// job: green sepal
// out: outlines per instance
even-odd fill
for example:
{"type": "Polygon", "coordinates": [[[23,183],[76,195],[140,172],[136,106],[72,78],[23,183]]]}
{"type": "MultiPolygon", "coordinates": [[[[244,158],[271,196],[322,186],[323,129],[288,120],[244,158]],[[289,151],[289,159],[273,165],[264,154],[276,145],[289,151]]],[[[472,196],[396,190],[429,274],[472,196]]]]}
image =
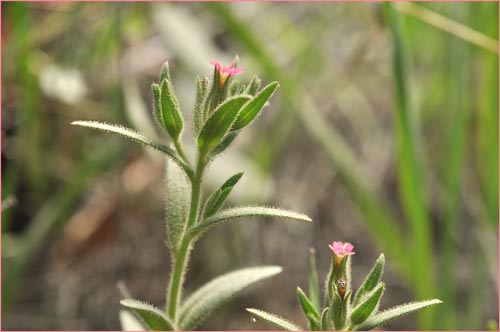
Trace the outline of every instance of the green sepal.
{"type": "Polygon", "coordinates": [[[236,120],[231,129],[235,131],[244,128],[254,120],[261,111],[267,102],[279,86],[279,82],[273,82],[268,85],[261,91],[256,95],[247,103],[243,106],[236,120]]]}
{"type": "Polygon", "coordinates": [[[330,311],[329,307],[325,308],[324,308],[321,314],[320,321],[320,330],[323,331],[327,331],[332,329],[330,322],[331,322],[330,319],[329,311],[330,311]]]}
{"type": "Polygon", "coordinates": [[[297,294],[298,300],[302,309],[302,310],[306,316],[310,314],[319,321],[319,317],[320,319],[319,313],[314,306],[300,287],[297,287],[297,294]]]}
{"type": "Polygon", "coordinates": [[[289,331],[299,331],[303,330],[302,328],[287,320],[274,314],[270,313],[260,310],[252,308],[247,308],[246,310],[250,313],[258,317],[263,319],[268,322],[278,327],[279,329],[289,331]]]}
{"type": "Polygon", "coordinates": [[[228,89],[228,95],[231,97],[238,95],[241,90],[240,89],[242,85],[238,80],[234,80],[230,85],[228,89]]]}
{"type": "Polygon", "coordinates": [[[210,89],[206,96],[204,103],[204,107],[203,112],[205,120],[214,112],[217,107],[224,99],[222,93],[222,86],[220,73],[216,67],[214,67],[214,71],[210,89]]]}
{"type": "Polygon", "coordinates": [[[351,315],[351,320],[352,324],[357,325],[362,323],[368,319],[372,313],[374,313],[378,307],[385,288],[384,283],[379,283],[378,286],[364,296],[360,302],[360,304],[353,309],[351,315]]]}
{"type": "Polygon", "coordinates": [[[184,122],[180,110],[179,105],[174,92],[172,84],[169,80],[164,79],[161,83],[160,88],[161,113],[162,113],[163,126],[174,140],[178,140],[184,125],[184,122]]]}
{"type": "MultiPolygon", "coordinates": [[[[346,285],[349,286],[347,279],[347,272],[349,264],[350,256],[347,256],[343,258],[339,265],[336,265],[335,258],[335,254],[332,254],[332,259],[330,268],[327,279],[326,291],[326,299],[328,304],[331,304],[338,280],[342,278],[346,281],[346,285]]],[[[346,291],[347,289],[350,287],[346,287],[346,291]]]]}
{"type": "Polygon", "coordinates": [[[353,306],[356,306],[360,301],[362,297],[376,287],[380,280],[384,270],[385,258],[384,254],[381,254],[378,258],[374,264],[372,268],[355,295],[353,302],[353,306]]]}
{"type": "Polygon", "coordinates": [[[150,329],[156,331],[169,331],[176,330],[174,325],[165,314],[163,311],[151,305],[138,300],[130,299],[125,299],[120,301],[120,304],[134,312],[147,326],[150,329]]]}
{"type": "Polygon", "coordinates": [[[194,113],[194,125],[196,134],[199,134],[199,132],[203,126],[205,119],[203,111],[203,107],[207,92],[208,88],[208,79],[205,75],[203,79],[197,78],[196,81],[196,85],[197,89],[196,93],[194,113]]]}
{"type": "Polygon", "coordinates": [[[154,82],[151,86],[153,99],[153,106],[155,118],[162,128],[163,128],[164,124],[163,118],[161,110],[161,101],[160,96],[161,94],[159,85],[155,83],[154,82]]]}
{"type": "Polygon", "coordinates": [[[208,217],[212,215],[218,211],[232,190],[233,186],[239,181],[243,174],[242,172],[236,174],[231,177],[218,189],[209,197],[205,206],[204,211],[204,217],[208,217]]]}
{"type": "Polygon", "coordinates": [[[337,291],[335,291],[330,308],[331,319],[333,323],[335,330],[343,330],[346,323],[348,311],[348,307],[352,291],[348,290],[345,294],[344,299],[339,295],[337,291]]]}
{"type": "Polygon", "coordinates": [[[261,86],[261,79],[256,75],[254,75],[252,79],[246,88],[246,93],[253,96],[258,92],[261,86]]]}
{"type": "Polygon", "coordinates": [[[248,101],[250,97],[246,96],[239,96],[229,99],[220,105],[219,105],[212,115],[207,119],[200,132],[198,138],[198,144],[200,156],[203,158],[220,143],[229,131],[244,103],[248,101]]]}
{"type": "Polygon", "coordinates": [[[169,70],[169,66],[168,61],[163,64],[161,69],[160,72],[159,79],[160,85],[164,80],[171,81],[171,78],[169,70]]]}
{"type": "Polygon", "coordinates": [[[397,306],[379,313],[370,317],[363,323],[354,327],[357,330],[371,330],[387,323],[392,320],[427,307],[433,305],[442,303],[442,301],[435,299],[423,301],[407,303],[402,305],[397,306]]]}

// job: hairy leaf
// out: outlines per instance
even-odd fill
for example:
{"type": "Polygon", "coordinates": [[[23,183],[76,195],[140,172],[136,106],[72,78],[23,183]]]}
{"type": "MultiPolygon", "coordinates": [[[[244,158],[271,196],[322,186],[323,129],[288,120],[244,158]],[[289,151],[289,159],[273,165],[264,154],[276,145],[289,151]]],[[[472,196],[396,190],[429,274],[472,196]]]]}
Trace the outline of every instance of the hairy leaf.
{"type": "Polygon", "coordinates": [[[384,254],[381,254],[376,261],[374,265],[369,273],[358,290],[354,298],[353,303],[353,307],[360,303],[361,298],[366,294],[376,287],[380,280],[384,270],[385,258],[384,254]]]}
{"type": "Polygon", "coordinates": [[[229,146],[235,139],[238,135],[238,132],[229,132],[215,148],[211,153],[210,158],[211,159],[212,159],[219,154],[226,150],[229,146]]]}
{"type": "Polygon", "coordinates": [[[306,295],[300,287],[297,287],[297,294],[298,300],[304,313],[306,316],[310,314],[316,319],[320,318],[318,312],[306,295]]]}
{"type": "Polygon", "coordinates": [[[192,176],[193,172],[190,167],[183,161],[181,159],[175,151],[164,145],[160,143],[155,142],[139,133],[131,129],[122,126],[105,123],[94,121],[75,121],[70,124],[79,126],[107,132],[117,134],[121,136],[150,147],[166,154],[169,158],[180,166],[186,173],[190,177],[192,176]]]}
{"type": "Polygon", "coordinates": [[[169,66],[168,62],[165,62],[162,66],[161,71],[160,69],[159,83],[160,81],[160,85],[164,80],[171,81],[171,78],[169,70],[169,66]]]}
{"type": "Polygon", "coordinates": [[[188,180],[177,165],[172,162],[167,162],[166,187],[166,218],[167,224],[168,244],[170,249],[176,254],[178,249],[178,246],[188,218],[190,200],[191,188],[188,180]]]}
{"type": "Polygon", "coordinates": [[[321,330],[320,328],[320,324],[319,319],[315,318],[313,314],[307,314],[306,318],[307,318],[309,329],[313,331],[317,331],[321,330]]]}
{"type": "Polygon", "coordinates": [[[138,315],[141,319],[151,330],[160,331],[168,331],[175,330],[175,328],[163,311],[153,306],[143,302],[137,300],[131,299],[125,299],[120,301],[121,305],[131,310],[138,315]]]}
{"type": "Polygon", "coordinates": [[[236,120],[231,129],[232,130],[239,130],[247,126],[260,112],[263,108],[266,103],[271,97],[280,84],[277,82],[273,82],[268,85],[247,103],[243,107],[238,115],[236,120]]]}
{"type": "Polygon", "coordinates": [[[358,306],[354,308],[351,314],[351,322],[354,324],[360,324],[366,320],[367,320],[370,315],[374,313],[379,304],[385,288],[385,285],[382,283],[378,283],[380,284],[376,287],[363,298],[358,306]]]}
{"type": "Polygon", "coordinates": [[[347,316],[348,312],[348,307],[350,299],[352,293],[350,289],[345,293],[345,297],[342,299],[336,290],[333,295],[332,304],[330,308],[330,314],[336,331],[343,330],[346,323],[347,316]]]}
{"type": "Polygon", "coordinates": [[[320,330],[323,331],[327,331],[332,329],[332,327],[330,325],[330,316],[329,311],[331,310],[327,307],[328,308],[324,308],[321,314],[320,321],[320,330]]]}
{"type": "Polygon", "coordinates": [[[162,129],[164,124],[163,117],[161,110],[161,98],[160,96],[161,94],[159,85],[155,83],[154,82],[151,86],[153,98],[153,102],[154,114],[157,121],[157,122],[161,125],[162,129]]]}
{"type": "Polygon", "coordinates": [[[371,317],[363,323],[355,327],[356,330],[371,330],[382,325],[387,323],[392,320],[416,311],[429,306],[441,303],[443,302],[437,299],[428,300],[417,302],[413,302],[397,306],[379,313],[371,317]]]}
{"type": "Polygon", "coordinates": [[[197,78],[196,83],[197,89],[195,102],[194,115],[195,133],[198,135],[205,121],[203,110],[203,103],[205,99],[208,88],[208,78],[205,76],[203,79],[197,78]]]}
{"type": "Polygon", "coordinates": [[[239,96],[227,100],[216,108],[214,112],[207,120],[203,126],[198,137],[198,145],[201,156],[204,156],[219,144],[229,131],[244,103],[251,98],[248,96],[239,96]]]}
{"type": "Polygon", "coordinates": [[[204,217],[208,217],[212,215],[218,211],[232,190],[235,184],[239,181],[243,174],[242,172],[241,172],[234,175],[230,178],[218,189],[211,195],[207,201],[204,211],[204,217]]]}
{"type": "Polygon", "coordinates": [[[309,286],[309,295],[311,302],[319,313],[320,307],[320,294],[319,281],[316,266],[315,253],[315,249],[311,247],[310,250],[310,263],[309,286]]]}
{"type": "Polygon", "coordinates": [[[274,314],[269,313],[264,311],[252,308],[247,308],[246,310],[252,314],[263,319],[268,322],[276,326],[280,329],[282,330],[293,331],[299,331],[303,330],[302,328],[287,320],[274,314]]]}
{"type": "Polygon", "coordinates": [[[301,221],[312,221],[309,217],[303,214],[277,208],[258,206],[248,206],[244,207],[236,207],[223,210],[204,220],[199,224],[192,228],[189,232],[191,235],[196,236],[210,229],[214,226],[218,224],[236,219],[254,217],[270,217],[287,219],[301,221]]]}
{"type": "Polygon", "coordinates": [[[203,286],[186,299],[180,310],[179,327],[183,330],[192,330],[221,305],[228,300],[232,298],[247,287],[256,282],[273,276],[281,272],[282,268],[278,266],[265,266],[261,267],[247,268],[232,272],[216,278],[203,286]]]}

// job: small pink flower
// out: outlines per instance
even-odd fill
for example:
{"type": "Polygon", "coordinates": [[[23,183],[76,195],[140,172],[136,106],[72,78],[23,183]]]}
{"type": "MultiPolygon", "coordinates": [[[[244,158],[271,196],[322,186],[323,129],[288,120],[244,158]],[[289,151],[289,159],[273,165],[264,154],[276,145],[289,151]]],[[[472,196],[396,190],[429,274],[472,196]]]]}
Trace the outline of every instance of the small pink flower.
{"type": "Polygon", "coordinates": [[[335,261],[338,266],[342,261],[345,256],[352,255],[356,253],[353,251],[354,247],[353,245],[347,242],[345,243],[338,241],[334,241],[333,243],[329,245],[330,248],[335,255],[335,261]]]}
{"type": "Polygon", "coordinates": [[[235,64],[235,60],[227,67],[223,66],[218,62],[214,60],[210,62],[210,63],[214,65],[220,73],[221,75],[224,79],[231,75],[236,75],[240,74],[244,72],[244,70],[242,67],[234,68],[235,64]]]}

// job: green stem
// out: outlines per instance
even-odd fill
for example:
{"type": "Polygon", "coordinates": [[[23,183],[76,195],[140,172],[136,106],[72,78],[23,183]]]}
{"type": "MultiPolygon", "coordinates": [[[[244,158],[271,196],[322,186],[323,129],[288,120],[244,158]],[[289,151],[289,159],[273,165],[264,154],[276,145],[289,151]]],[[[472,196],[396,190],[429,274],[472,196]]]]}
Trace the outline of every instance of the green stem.
{"type": "Polygon", "coordinates": [[[198,161],[196,172],[192,180],[192,187],[190,209],[187,225],[183,234],[178,252],[173,258],[173,268],[169,284],[169,287],[167,295],[167,310],[169,318],[176,323],[177,308],[180,301],[181,294],[181,290],[188,261],[193,238],[187,233],[188,228],[195,224],[198,217],[200,197],[201,197],[201,181],[204,165],[201,161],[198,161]]]}
{"type": "Polygon", "coordinates": [[[177,138],[175,141],[174,139],[174,144],[177,151],[184,162],[189,165],[190,164],[185,154],[181,144],[180,143],[180,142],[177,138]]]}

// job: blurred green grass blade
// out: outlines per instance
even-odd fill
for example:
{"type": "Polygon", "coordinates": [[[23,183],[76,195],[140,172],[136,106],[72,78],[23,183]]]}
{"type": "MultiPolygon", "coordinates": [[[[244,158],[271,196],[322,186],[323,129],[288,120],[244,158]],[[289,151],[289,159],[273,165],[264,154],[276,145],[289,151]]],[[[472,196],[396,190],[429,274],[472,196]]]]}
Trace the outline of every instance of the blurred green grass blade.
{"type": "Polygon", "coordinates": [[[421,6],[411,2],[398,2],[393,5],[397,10],[408,15],[410,15],[426,23],[436,27],[468,42],[494,53],[498,54],[498,48],[499,46],[498,41],[484,34],[470,28],[469,26],[462,24],[421,6]]]}
{"type": "MultiPolygon", "coordinates": [[[[493,229],[498,233],[498,204],[499,200],[498,191],[498,172],[499,144],[498,146],[499,128],[499,98],[498,55],[493,54],[479,50],[475,50],[475,55],[479,58],[477,62],[479,74],[483,79],[479,80],[476,88],[477,98],[474,99],[477,101],[477,123],[475,131],[475,142],[476,146],[475,151],[477,174],[481,191],[488,215],[488,220],[493,229]]],[[[473,7],[477,10],[472,17],[480,25],[484,26],[484,31],[494,38],[498,39],[498,22],[499,2],[491,3],[478,3],[473,7]]]]}
{"type": "MultiPolygon", "coordinates": [[[[440,292],[439,297],[449,305],[437,307],[436,327],[440,329],[457,329],[461,327],[458,323],[457,311],[461,308],[455,305],[457,301],[456,294],[456,253],[460,250],[459,241],[459,220],[461,216],[461,192],[464,165],[470,126],[470,108],[471,104],[469,96],[472,89],[471,83],[469,45],[458,39],[450,39],[450,44],[447,48],[448,52],[445,56],[449,66],[443,73],[448,79],[450,106],[449,125],[443,128],[445,145],[443,166],[445,165],[441,178],[443,187],[443,231],[440,285],[440,292]]],[[[454,7],[458,10],[465,7],[454,7]]],[[[456,14],[463,16],[464,12],[456,14]]]]}
{"type": "Polygon", "coordinates": [[[21,248],[19,253],[8,266],[4,267],[4,273],[2,277],[2,312],[6,312],[9,308],[17,287],[22,280],[23,274],[28,267],[32,259],[36,257],[44,242],[52,232],[65,223],[71,212],[90,182],[113,162],[125,152],[124,147],[120,145],[118,148],[112,148],[105,146],[99,150],[95,151],[91,157],[85,161],[81,162],[80,166],[75,172],[69,183],[49,198],[33,219],[20,241],[21,248]]]}
{"type": "MultiPolygon", "coordinates": [[[[415,126],[416,122],[414,118],[408,93],[408,85],[409,65],[407,56],[408,46],[403,43],[410,38],[406,32],[399,13],[394,10],[394,4],[386,4],[390,27],[392,31],[393,55],[393,66],[396,102],[394,115],[395,121],[394,125],[397,146],[399,190],[404,212],[410,226],[411,234],[409,258],[412,262],[413,270],[413,281],[415,285],[415,291],[418,298],[430,298],[435,295],[435,288],[433,279],[434,263],[431,241],[432,235],[430,225],[430,220],[427,209],[425,180],[425,176],[419,154],[418,145],[419,141],[418,137],[419,131],[415,126]]],[[[418,320],[421,329],[430,329],[432,325],[432,310],[427,310],[419,313],[418,320]]]]}

